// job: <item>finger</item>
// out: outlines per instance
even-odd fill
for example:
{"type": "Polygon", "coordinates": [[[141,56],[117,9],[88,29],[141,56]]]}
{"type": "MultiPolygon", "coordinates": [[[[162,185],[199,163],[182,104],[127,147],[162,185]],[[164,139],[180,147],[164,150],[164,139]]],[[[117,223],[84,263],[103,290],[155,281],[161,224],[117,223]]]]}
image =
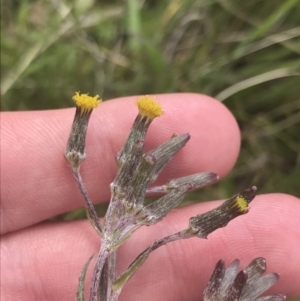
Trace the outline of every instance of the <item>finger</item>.
{"type": "MultiPolygon", "coordinates": [[[[266,258],[268,268],[266,273],[275,272],[280,273],[280,280],[268,293],[284,293],[290,298],[300,296],[300,290],[297,280],[300,276],[299,268],[300,264],[299,218],[300,214],[300,200],[288,195],[278,194],[270,194],[257,197],[253,202],[249,213],[234,220],[225,227],[208,236],[208,240],[192,239],[174,242],[153,252],[144,264],[127,284],[121,296],[121,300],[163,300],[167,301],[186,300],[199,300],[217,261],[221,258],[225,259],[227,265],[236,258],[241,259],[241,268],[247,266],[253,259],[261,256],[266,258]]],[[[1,245],[2,267],[2,300],[72,300],[76,293],[78,277],[84,264],[91,255],[98,252],[99,246],[99,238],[85,220],[77,222],[45,224],[33,227],[4,236],[1,245]]],[[[119,270],[123,271],[128,265],[139,253],[156,239],[168,235],[186,227],[190,216],[215,208],[219,202],[211,202],[194,205],[175,210],[162,222],[154,226],[141,229],[123,245],[118,253],[119,270]]],[[[87,279],[90,280],[94,262],[92,260],[87,279]]]]}
{"type": "MultiPolygon", "coordinates": [[[[1,183],[2,217],[2,233],[8,232],[28,226],[54,216],[83,206],[83,201],[72,175],[63,155],[71,126],[75,109],[14,113],[6,113],[2,115],[2,123],[3,127],[1,153],[5,159],[2,163],[1,183]]],[[[162,176],[162,181],[182,175],[204,171],[211,171],[216,172],[222,176],[230,170],[235,162],[238,154],[240,142],[239,131],[236,122],[230,112],[220,103],[206,96],[193,94],[158,95],[156,100],[162,104],[165,114],[153,122],[146,140],[146,149],[152,148],[169,139],[173,133],[190,132],[192,138],[187,145],[174,159],[168,166],[162,176]]],[[[83,179],[92,200],[97,203],[107,201],[110,196],[109,185],[115,177],[117,170],[114,158],[124,142],[135,117],[138,113],[135,105],[136,97],[128,97],[105,102],[93,113],[90,121],[86,144],[87,159],[83,164],[81,169],[83,179]]]]}

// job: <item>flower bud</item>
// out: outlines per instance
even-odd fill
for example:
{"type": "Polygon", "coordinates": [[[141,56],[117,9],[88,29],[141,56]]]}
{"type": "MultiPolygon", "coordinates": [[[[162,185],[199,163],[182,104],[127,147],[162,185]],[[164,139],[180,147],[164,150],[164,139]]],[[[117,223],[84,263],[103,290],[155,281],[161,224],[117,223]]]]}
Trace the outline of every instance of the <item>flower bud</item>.
{"type": "Polygon", "coordinates": [[[102,100],[97,98],[100,96],[91,97],[86,94],[79,94],[79,92],[76,92],[72,99],[76,102],[76,111],[68,141],[65,153],[65,157],[67,160],[73,171],[78,171],[82,162],[86,159],[85,147],[85,141],[88,124],[92,111],[102,100]]]}

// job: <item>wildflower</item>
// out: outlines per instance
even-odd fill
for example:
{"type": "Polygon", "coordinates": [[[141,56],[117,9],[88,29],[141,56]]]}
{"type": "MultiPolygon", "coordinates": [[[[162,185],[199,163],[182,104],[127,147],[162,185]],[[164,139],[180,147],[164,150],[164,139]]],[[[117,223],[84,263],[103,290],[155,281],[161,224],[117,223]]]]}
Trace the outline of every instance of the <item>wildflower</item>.
{"type": "Polygon", "coordinates": [[[84,161],[86,157],[85,148],[85,141],[87,128],[90,117],[93,110],[101,101],[101,99],[98,99],[99,96],[92,97],[87,94],[79,94],[79,92],[76,92],[72,99],[76,102],[76,111],[71,130],[68,141],[67,146],[65,153],[65,157],[67,160],[73,171],[78,171],[83,160],[84,161]]]}
{"type": "Polygon", "coordinates": [[[204,301],[259,301],[267,300],[270,301],[282,301],[286,299],[285,295],[280,294],[267,296],[259,298],[259,296],[270,288],[278,281],[279,277],[278,273],[273,273],[263,276],[262,275],[266,270],[266,260],[263,258],[256,258],[249,264],[247,268],[238,273],[238,270],[240,261],[236,258],[225,270],[225,265],[222,259],[218,262],[206,288],[204,292],[204,301]]]}
{"type": "Polygon", "coordinates": [[[101,101],[102,100],[97,98],[99,98],[99,95],[92,97],[87,94],[81,94],[80,96],[79,92],[76,92],[74,96],[72,98],[76,104],[77,108],[80,110],[80,114],[84,115],[85,114],[91,113],[94,108],[96,108],[101,101]]]}
{"type": "MultiPolygon", "coordinates": [[[[218,175],[211,172],[200,173],[170,180],[165,184],[161,186],[148,187],[150,183],[155,181],[162,170],[175,154],[181,150],[190,139],[190,134],[175,134],[166,142],[144,154],[144,142],[147,131],[152,121],[163,114],[162,106],[149,96],[140,97],[137,101],[138,113],[124,145],[116,157],[118,168],[118,173],[111,185],[111,200],[105,216],[103,227],[100,222],[92,202],[86,190],[79,171],[80,165],[86,157],[85,150],[85,140],[88,123],[93,109],[101,102],[98,95],[92,97],[76,92],[73,98],[76,104],[76,111],[65,154],[86,203],[86,213],[93,227],[102,238],[100,248],[97,255],[90,287],[90,301],[105,300],[117,300],[122,288],[155,249],[175,241],[193,237],[204,238],[217,229],[225,226],[233,219],[248,212],[250,202],[254,199],[257,190],[255,186],[235,195],[216,208],[206,213],[191,217],[186,228],[155,241],[137,256],[124,272],[117,276],[116,270],[117,262],[117,249],[141,226],[150,226],[160,221],[174,208],[179,204],[190,191],[201,188],[218,180],[218,175]],[[150,204],[146,204],[145,199],[147,193],[163,193],[164,195],[150,204]]],[[[204,294],[204,301],[282,301],[286,299],[283,295],[275,295],[261,298],[257,297],[274,284],[280,277],[275,273],[262,276],[266,269],[264,258],[257,258],[246,269],[238,273],[239,261],[235,260],[226,270],[222,260],[218,263],[204,294]]],[[[83,267],[79,280],[77,296],[77,301],[84,301],[84,283],[87,269],[91,259],[83,267]]]]}
{"type": "Polygon", "coordinates": [[[155,102],[154,98],[152,98],[147,95],[141,97],[137,100],[137,104],[139,111],[139,115],[143,118],[147,118],[145,119],[149,122],[155,118],[160,116],[163,114],[162,107],[156,102],[155,102]]]}
{"type": "Polygon", "coordinates": [[[245,190],[241,193],[235,195],[226,201],[220,206],[208,212],[198,215],[194,217],[190,218],[190,230],[195,235],[201,238],[206,238],[207,235],[222,226],[226,226],[229,221],[240,215],[246,214],[249,210],[248,204],[254,199],[257,189],[254,185],[253,187],[245,190]]]}
{"type": "Polygon", "coordinates": [[[162,116],[163,112],[161,105],[153,98],[149,96],[142,96],[137,100],[137,104],[139,112],[135,120],[131,129],[128,137],[124,145],[118,154],[116,159],[119,166],[123,165],[129,156],[132,150],[138,141],[142,141],[140,148],[143,148],[143,144],[146,133],[152,121],[157,117],[162,116]]]}
{"type": "Polygon", "coordinates": [[[152,121],[157,117],[161,116],[163,113],[161,105],[155,101],[153,97],[147,96],[142,96],[137,100],[137,104],[139,112],[134,122],[127,139],[124,144],[124,145],[116,157],[116,160],[119,167],[119,171],[117,176],[114,182],[114,186],[116,187],[116,193],[120,193],[120,190],[124,190],[125,187],[128,187],[130,180],[136,169],[143,155],[144,141],[146,133],[152,121]]]}
{"type": "Polygon", "coordinates": [[[101,235],[101,225],[98,217],[92,202],[87,192],[79,171],[81,163],[85,160],[86,156],[85,149],[85,141],[88,124],[91,114],[93,110],[101,101],[101,99],[98,99],[99,96],[92,97],[87,94],[79,94],[79,92],[76,92],[72,99],[73,99],[76,104],[76,110],[75,115],[67,144],[66,150],[64,155],[70,166],[72,170],[74,176],[78,184],[80,190],[85,200],[86,204],[85,206],[86,210],[87,216],[95,230],[101,235]]]}

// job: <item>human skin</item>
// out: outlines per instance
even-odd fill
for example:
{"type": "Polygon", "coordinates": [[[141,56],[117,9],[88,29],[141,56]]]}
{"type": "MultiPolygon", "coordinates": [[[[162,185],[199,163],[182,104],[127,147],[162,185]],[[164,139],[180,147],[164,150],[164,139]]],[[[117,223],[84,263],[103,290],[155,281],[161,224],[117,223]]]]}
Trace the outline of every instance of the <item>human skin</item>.
{"type": "MultiPolygon", "coordinates": [[[[52,111],[1,113],[1,300],[39,300],[75,300],[78,278],[84,264],[91,255],[97,253],[100,242],[99,237],[87,221],[51,222],[46,219],[83,206],[83,200],[63,155],[74,115],[75,109],[52,110],[52,111]]],[[[300,221],[300,200],[292,195],[274,194],[258,195],[251,204],[250,212],[232,221],[224,228],[216,230],[205,240],[195,238],[172,243],[155,251],[124,288],[119,300],[147,300],[181,301],[201,300],[203,290],[218,260],[223,257],[228,265],[234,258],[239,258],[243,268],[256,257],[266,257],[269,272],[279,272],[281,276],[278,282],[268,293],[284,293],[289,298],[300,296],[300,241],[299,237],[300,221]]],[[[167,166],[160,178],[160,184],[172,178],[204,171],[213,171],[224,177],[232,168],[239,154],[240,142],[240,133],[235,119],[223,104],[209,97],[195,94],[169,94],[156,96],[156,100],[162,104],[165,114],[152,123],[146,139],[146,151],[165,141],[175,133],[189,132],[192,138],[167,166]]],[[[124,142],[137,112],[135,105],[136,97],[126,97],[105,102],[92,113],[86,143],[87,160],[82,164],[81,173],[92,200],[96,203],[106,202],[109,198],[109,185],[115,177],[117,170],[114,158],[124,142]]],[[[190,217],[216,207],[221,201],[215,201],[188,206],[174,210],[161,222],[153,226],[140,228],[119,250],[119,266],[120,272],[145,248],[156,239],[186,228],[190,217]]],[[[90,270],[86,280],[91,278],[90,270]]]]}

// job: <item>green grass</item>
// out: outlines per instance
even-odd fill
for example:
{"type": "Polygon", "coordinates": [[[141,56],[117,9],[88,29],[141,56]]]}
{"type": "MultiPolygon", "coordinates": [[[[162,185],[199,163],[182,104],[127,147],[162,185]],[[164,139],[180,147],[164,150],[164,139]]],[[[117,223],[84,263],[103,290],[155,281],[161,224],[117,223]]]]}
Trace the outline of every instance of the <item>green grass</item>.
{"type": "Polygon", "coordinates": [[[2,110],[31,110],[60,108],[72,106],[71,95],[78,90],[100,95],[105,99],[134,94],[178,92],[195,92],[215,96],[226,104],[237,118],[242,131],[242,146],[241,155],[233,172],[216,187],[207,190],[200,195],[201,199],[223,198],[249,185],[257,185],[261,193],[278,191],[300,196],[298,181],[300,174],[300,141],[299,136],[300,114],[300,2],[296,0],[251,1],[251,3],[234,0],[207,1],[149,1],[140,6],[140,2],[135,0],[119,1],[28,1],[7,1],[2,4],[1,101],[2,110]]]}

